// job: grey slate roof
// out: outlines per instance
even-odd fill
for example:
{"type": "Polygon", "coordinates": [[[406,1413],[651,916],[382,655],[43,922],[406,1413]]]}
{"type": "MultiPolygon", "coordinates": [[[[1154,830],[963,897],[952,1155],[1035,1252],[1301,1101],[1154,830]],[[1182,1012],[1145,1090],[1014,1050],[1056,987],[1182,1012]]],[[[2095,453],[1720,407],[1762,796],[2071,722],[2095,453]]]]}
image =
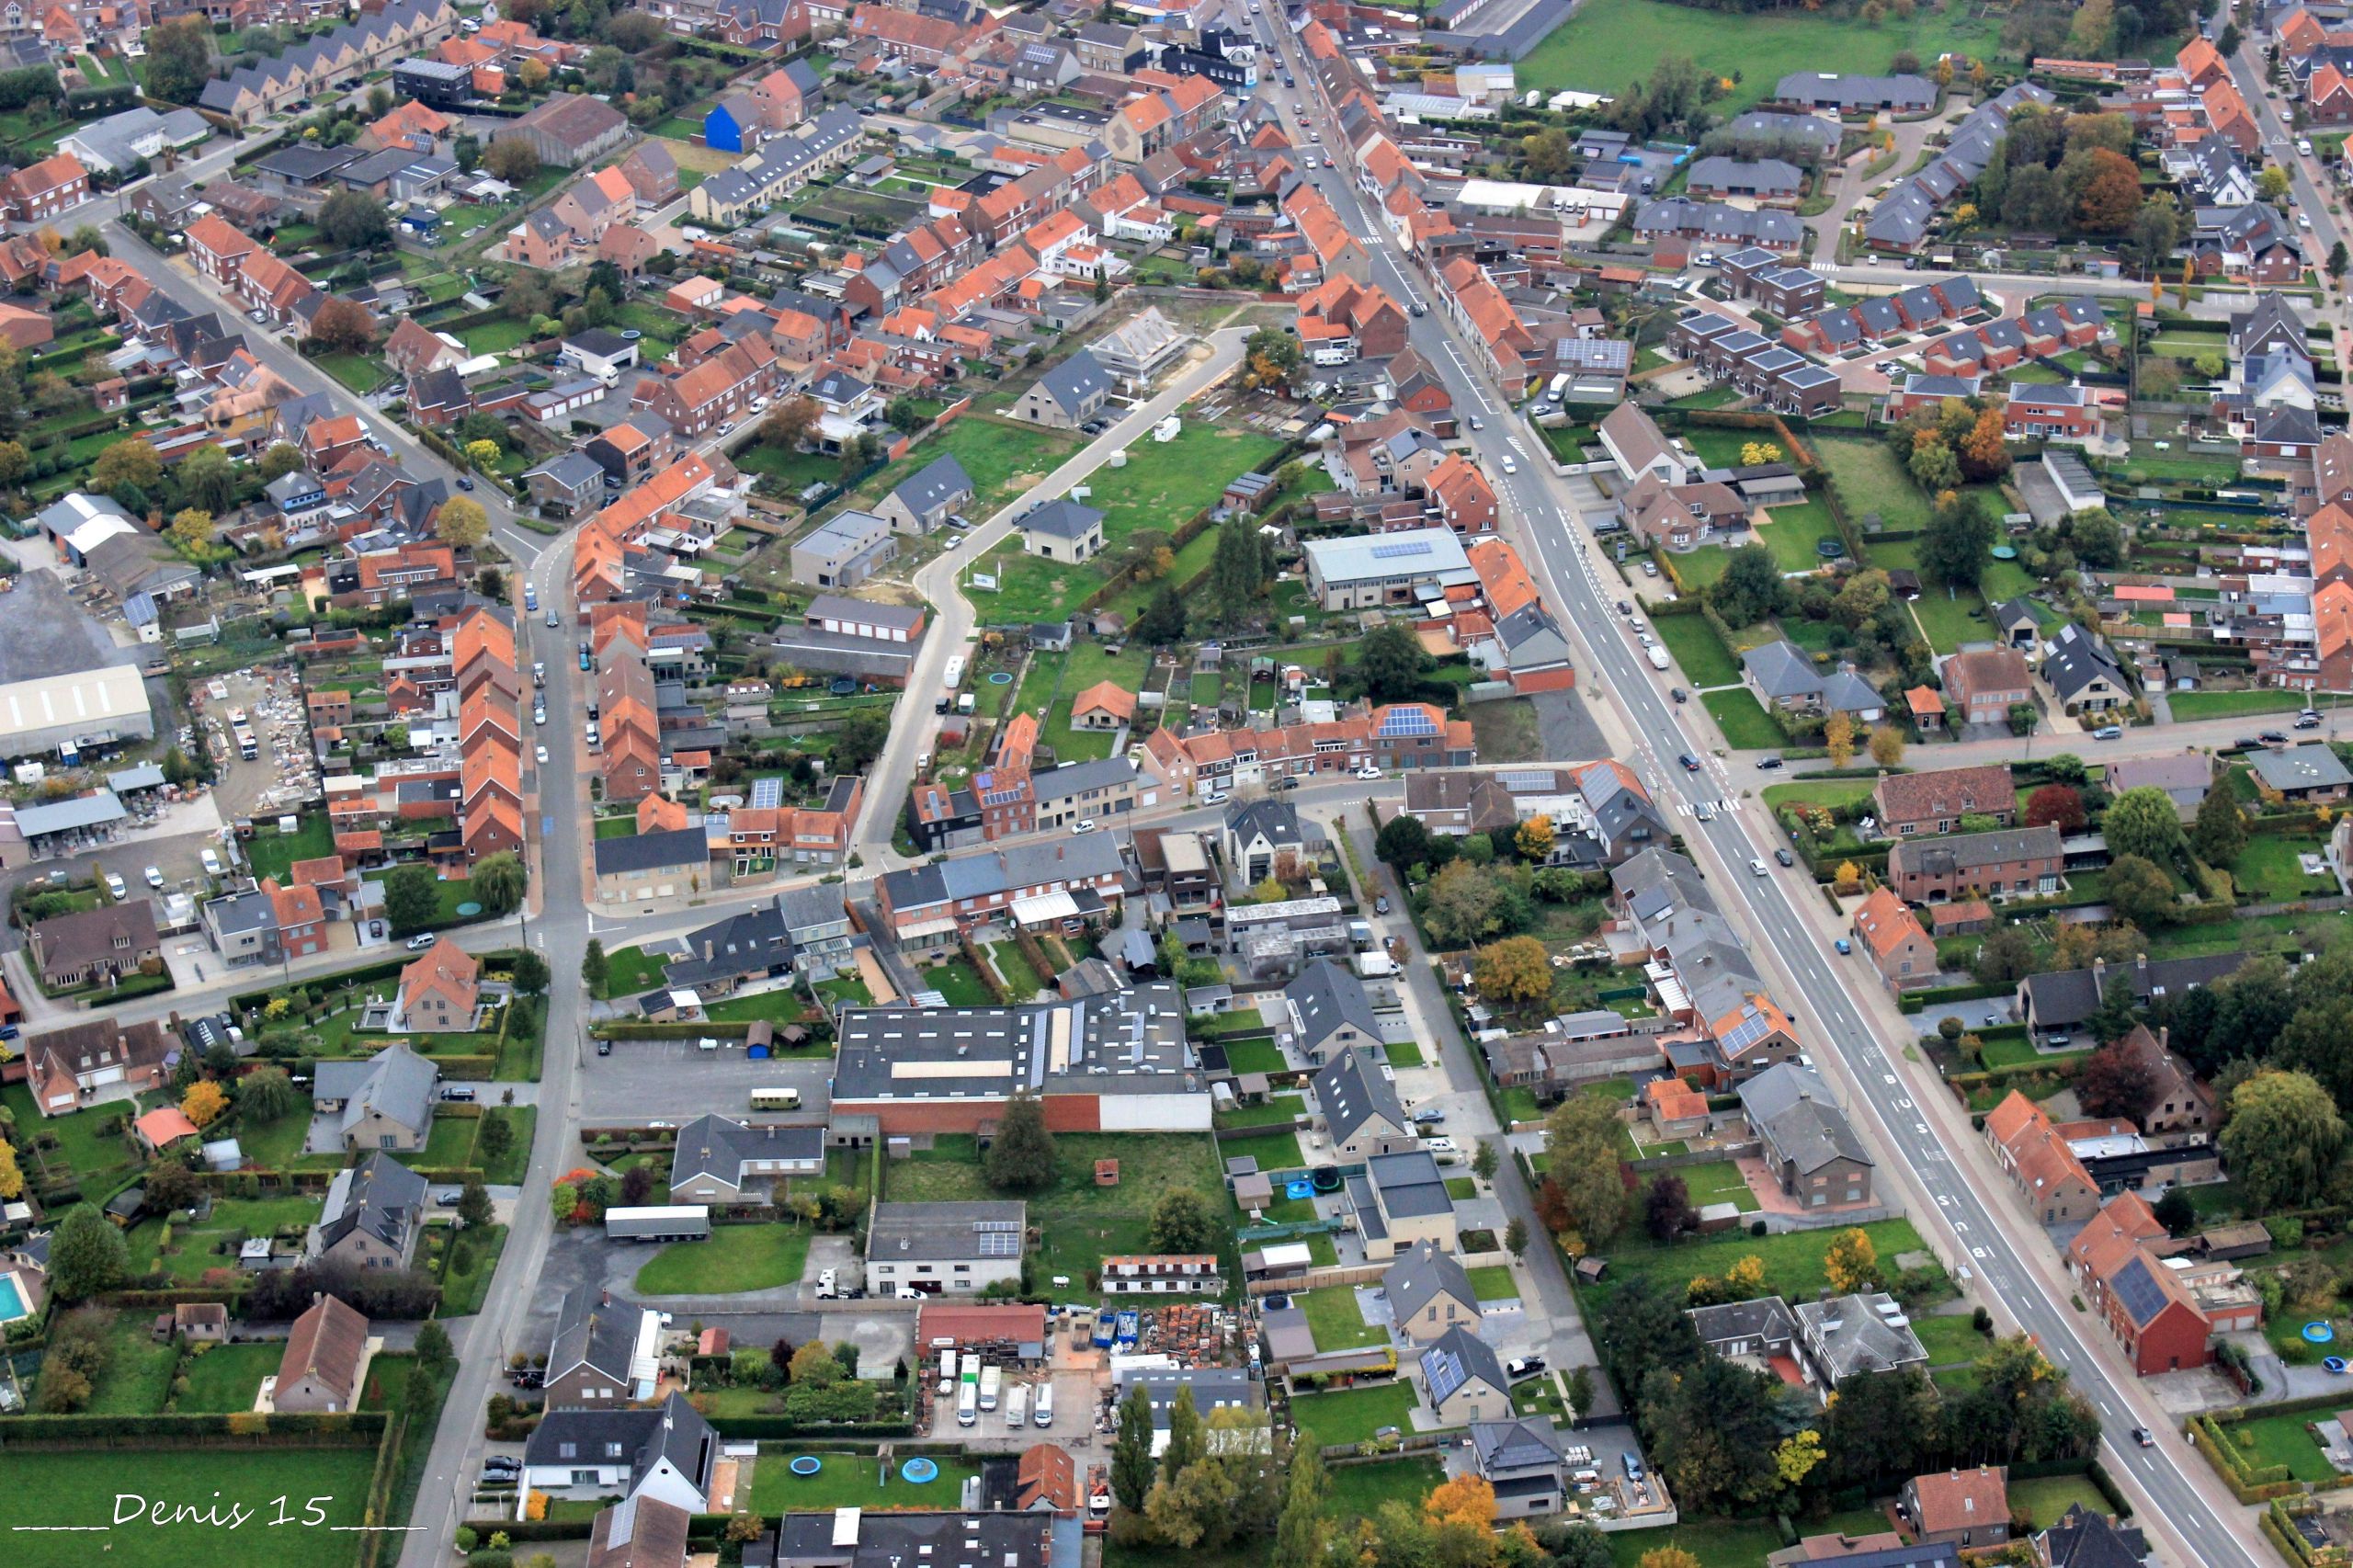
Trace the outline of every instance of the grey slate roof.
{"type": "Polygon", "coordinates": [[[1346,1143],[1377,1115],[1400,1131],[1407,1124],[1392,1082],[1380,1073],[1366,1050],[1355,1049],[1340,1051],[1313,1077],[1313,1086],[1316,1101],[1336,1143],[1346,1143]]]}
{"type": "Polygon", "coordinates": [[[366,1061],[321,1061],[314,1071],[313,1098],[345,1102],[339,1131],[347,1133],[372,1111],[416,1132],[426,1131],[432,1119],[431,1099],[438,1071],[430,1061],[416,1054],[405,1041],[398,1041],[366,1061]]]}
{"type": "Polygon", "coordinates": [[[1826,1301],[1798,1303],[1795,1310],[1802,1330],[1834,1385],[1860,1372],[1888,1370],[1927,1362],[1927,1355],[1910,1325],[1889,1323],[1877,1309],[1880,1302],[1893,1303],[1883,1292],[1868,1295],[1855,1294],[1826,1301]]]}
{"type": "MultiPolygon", "coordinates": [[[[2100,971],[2088,968],[2029,975],[2020,985],[2036,1027],[2046,1032],[2075,1027],[2090,1017],[2099,1006],[2100,971]]],[[[2177,998],[2188,989],[2211,984],[2232,973],[2252,955],[2243,951],[2106,966],[2105,980],[2125,978],[2133,983],[2137,998],[2143,1004],[2160,992],[2177,998]]]]}
{"type": "Polygon", "coordinates": [[[1526,1470],[1561,1463],[1563,1449],[1552,1417],[1471,1424],[1468,1434],[1482,1471],[1526,1470]]]}
{"type": "Polygon", "coordinates": [[[1106,515],[1102,512],[1065,498],[1051,501],[1019,521],[1017,526],[1024,531],[1068,540],[1082,540],[1102,524],[1106,515]]]}
{"type": "Polygon", "coordinates": [[[422,1221],[427,1188],[426,1178],[377,1150],[358,1165],[335,1173],[316,1229],[321,1252],[333,1246],[356,1230],[364,1229],[395,1251],[404,1249],[408,1231],[422,1221]]]}
{"type": "Polygon", "coordinates": [[[976,487],[954,455],[942,455],[894,488],[892,494],[919,517],[973,494],[976,487]]]}
{"type": "Polygon", "coordinates": [[[2041,1558],[2052,1568],[2141,1568],[2150,1553],[2144,1533],[2137,1528],[2122,1528],[2107,1516],[2089,1511],[2080,1503],[2074,1503],[2058,1522],[2035,1538],[2041,1558]]]}
{"type": "Polygon", "coordinates": [[[621,872],[700,865],[708,861],[709,845],[706,831],[699,827],[595,840],[595,864],[597,876],[621,872]]]}
{"type": "Polygon", "coordinates": [[[2105,644],[2073,622],[2062,626],[2050,640],[2040,672],[2063,700],[2071,700],[2102,676],[2120,689],[2129,689],[2121,666],[2105,644]]]}
{"type": "Polygon", "coordinates": [[[2258,750],[2248,757],[2254,772],[2264,783],[2282,791],[2333,788],[2353,783],[2353,778],[2330,746],[2316,743],[2308,743],[2289,748],[2258,750]]]}
{"type": "Polygon", "coordinates": [[[566,1291],[561,1301],[545,1373],[552,1380],[585,1366],[603,1373],[616,1386],[627,1386],[642,1310],[626,1302],[602,1302],[603,1290],[594,1284],[580,1284],[566,1291]]]}
{"type": "Polygon", "coordinates": [[[1462,1265],[1453,1254],[1425,1239],[1398,1255],[1383,1277],[1382,1285],[1397,1320],[1402,1322],[1418,1313],[1434,1300],[1448,1296],[1454,1298],[1475,1318],[1479,1312],[1475,1291],[1462,1265]]]}
{"type": "Polygon", "coordinates": [[[823,1160],[826,1129],[815,1124],[796,1126],[767,1125],[753,1127],[716,1114],[701,1117],[679,1130],[669,1179],[673,1189],[701,1175],[712,1175],[739,1189],[745,1183],[744,1165],[752,1160],[823,1160]]]}
{"type": "Polygon", "coordinates": [[[891,905],[896,910],[997,894],[1013,888],[1087,880],[1102,874],[1118,873],[1123,862],[1118,844],[1106,833],[1044,842],[1017,843],[885,874],[892,890],[891,905]]]}
{"type": "Polygon", "coordinates": [[[884,1202],[874,1205],[866,1254],[871,1260],[953,1261],[997,1255],[984,1252],[981,1236],[992,1233],[983,1228],[1012,1224],[1017,1240],[1026,1221],[1026,1205],[1018,1201],[971,1201],[963,1202],[884,1202]]]}
{"type": "Polygon", "coordinates": [[[2063,835],[2055,824],[2046,824],[2036,826],[1940,835],[1927,839],[1900,840],[1891,847],[1891,876],[1907,869],[1931,875],[1961,873],[2023,859],[2059,857],[2063,835]]]}
{"type": "Polygon", "coordinates": [[[1328,958],[1319,958],[1305,965],[1301,974],[1286,987],[1284,995],[1296,1010],[1303,1031],[1302,1047],[1312,1048],[1343,1028],[1352,1028],[1369,1040],[1379,1040],[1382,1031],[1380,1019],[1361,982],[1345,968],[1328,958]]]}
{"type": "Polygon", "coordinates": [[[1824,688],[1824,678],[1804,653],[1787,639],[1778,639],[1745,652],[1742,660],[1758,690],[1770,699],[1799,699],[1818,696],[1824,688]]]}
{"type": "Polygon", "coordinates": [[[1779,1295],[1688,1309],[1687,1313],[1700,1342],[1711,1349],[1742,1341],[1755,1341],[1760,1346],[1790,1343],[1797,1333],[1796,1319],[1779,1295]]]}
{"type": "Polygon", "coordinates": [[[1037,385],[1067,412],[1076,413],[1093,397],[1110,392],[1115,381],[1087,349],[1083,348],[1040,377],[1037,385]]]}
{"type": "Polygon", "coordinates": [[[1738,1093],[1752,1126],[1802,1174],[1817,1170],[1837,1159],[1848,1159],[1868,1166],[1873,1164],[1847,1119],[1817,1074],[1795,1062],[1781,1062],[1743,1085],[1738,1093]]]}
{"type": "Polygon", "coordinates": [[[719,1448],[716,1433],[682,1393],[674,1392],[659,1408],[565,1409],[547,1413],[526,1443],[525,1464],[536,1468],[576,1464],[585,1467],[610,1462],[614,1451],[630,1462],[631,1494],[657,1460],[665,1459],[706,1495],[719,1448]]]}

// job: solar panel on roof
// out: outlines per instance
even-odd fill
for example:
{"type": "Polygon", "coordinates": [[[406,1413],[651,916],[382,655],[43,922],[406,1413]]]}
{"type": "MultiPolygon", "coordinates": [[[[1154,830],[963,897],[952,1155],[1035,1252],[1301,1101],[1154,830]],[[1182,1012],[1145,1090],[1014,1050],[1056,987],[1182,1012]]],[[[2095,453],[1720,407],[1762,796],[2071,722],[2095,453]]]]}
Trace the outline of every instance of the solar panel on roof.
{"type": "Polygon", "coordinates": [[[773,809],[781,807],[783,779],[776,777],[765,777],[754,779],[749,801],[750,809],[773,809]]]}
{"type": "Polygon", "coordinates": [[[1430,545],[1424,540],[1387,540],[1374,546],[1370,553],[1376,559],[1391,559],[1429,554],[1430,545]]]}
{"type": "Polygon", "coordinates": [[[1017,1257],[1021,1253],[1021,1238],[1018,1233],[983,1233],[977,1237],[977,1255],[983,1257],[1017,1257]]]}
{"type": "Polygon", "coordinates": [[[1427,712],[1417,709],[1402,708],[1393,711],[1384,720],[1381,732],[1385,735],[1399,737],[1427,736],[1437,733],[1436,726],[1427,712]]]}
{"type": "Polygon", "coordinates": [[[1722,1043],[1728,1053],[1736,1053],[1753,1045],[1770,1032],[1771,1024],[1761,1013],[1749,1008],[1745,1013],[1741,1022],[1723,1037],[1722,1043]]]}
{"type": "Polygon", "coordinates": [[[1535,792],[1553,788],[1556,777],[1552,769],[1529,770],[1505,769],[1496,776],[1506,789],[1515,792],[1535,792]]]}
{"type": "Polygon", "coordinates": [[[2111,1284],[2111,1290],[2136,1324],[2145,1325],[2163,1311],[2167,1300],[2143,1258],[2135,1256],[2119,1272],[2111,1284]]]}

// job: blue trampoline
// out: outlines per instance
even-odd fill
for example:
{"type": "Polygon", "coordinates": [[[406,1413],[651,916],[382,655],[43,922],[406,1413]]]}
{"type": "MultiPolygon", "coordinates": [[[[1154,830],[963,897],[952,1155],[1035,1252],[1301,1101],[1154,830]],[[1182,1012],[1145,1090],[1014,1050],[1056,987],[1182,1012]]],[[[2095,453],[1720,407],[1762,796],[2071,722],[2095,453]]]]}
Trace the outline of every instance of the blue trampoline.
{"type": "Polygon", "coordinates": [[[801,1455],[794,1458],[790,1463],[790,1469],[796,1476],[808,1477],[816,1475],[822,1468],[822,1460],[813,1455],[801,1455]]]}
{"type": "Polygon", "coordinates": [[[2315,1344],[2325,1344],[2332,1342],[2335,1337],[2335,1330],[2329,1323],[2316,1320],[2306,1324],[2302,1330],[2302,1336],[2308,1342],[2315,1344]]]}
{"type": "Polygon", "coordinates": [[[918,1456],[908,1460],[902,1465],[901,1473],[903,1480],[915,1484],[926,1483],[936,1480],[939,1473],[938,1465],[930,1459],[918,1456]]]}

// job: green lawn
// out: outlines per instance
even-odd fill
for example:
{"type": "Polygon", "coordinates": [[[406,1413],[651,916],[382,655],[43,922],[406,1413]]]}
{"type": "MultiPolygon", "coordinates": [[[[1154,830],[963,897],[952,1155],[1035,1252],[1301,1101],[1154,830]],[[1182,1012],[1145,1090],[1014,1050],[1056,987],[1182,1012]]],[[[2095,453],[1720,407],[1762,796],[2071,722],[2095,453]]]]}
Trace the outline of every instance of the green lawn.
{"type": "MultiPolygon", "coordinates": [[[[1234,1211],[1207,1136],[1064,1133],[1055,1137],[1056,1181],[1046,1192],[1028,1198],[1029,1225],[1042,1233],[1044,1244],[1032,1259],[1036,1273],[1082,1279],[1098,1268],[1103,1256],[1146,1253],[1151,1207],[1161,1193],[1183,1186],[1199,1192],[1222,1223],[1231,1223],[1234,1211]],[[1097,1186],[1094,1170],[1097,1160],[1118,1160],[1120,1173],[1117,1186],[1097,1186]]],[[[895,1202],[980,1200],[1002,1197],[986,1185],[970,1137],[937,1139],[927,1157],[891,1165],[886,1171],[884,1199],[895,1202]]]]}
{"type": "Polygon", "coordinates": [[[1304,1108],[1304,1097],[1297,1094],[1271,1095],[1267,1103],[1236,1107],[1230,1110],[1218,1112],[1215,1118],[1216,1125],[1221,1129],[1269,1125],[1292,1126],[1304,1108]]]}
{"type": "Polygon", "coordinates": [[[2312,699],[2309,694],[2283,689],[2258,689],[2240,691],[2201,691],[2169,694],[2166,701],[2175,719],[2181,721],[2212,718],[2264,714],[2302,710],[2312,699]]]}
{"type": "Polygon", "coordinates": [[[1691,1553],[1704,1568],[1755,1568],[1783,1544],[1770,1519],[1703,1519],[1683,1521],[1663,1534],[1656,1530],[1632,1529],[1612,1532],[1606,1537],[1618,1568],[1637,1568],[1646,1552],[1672,1546],[1691,1553]]]}
{"type": "Polygon", "coordinates": [[[1865,514],[1875,512],[1889,530],[1912,530],[1925,528],[1929,518],[1930,499],[1914,481],[1884,440],[1817,437],[1813,438],[1814,451],[1837,485],[1848,517],[1861,527],[1865,514]]]}
{"type": "Polygon", "coordinates": [[[1294,1398],[1291,1406],[1293,1419],[1302,1435],[1313,1433],[1319,1444],[1352,1444],[1370,1440],[1378,1429],[1389,1426],[1410,1431],[1409,1415],[1418,1402],[1414,1389],[1409,1382],[1397,1381],[1294,1398]]]}
{"type": "Polygon", "coordinates": [[[1385,1043],[1383,1049],[1387,1062],[1392,1067],[1417,1067],[1425,1064],[1425,1057],[1418,1043],[1411,1041],[1385,1043]]]}
{"type": "Polygon", "coordinates": [[[97,1378],[86,1411],[92,1415],[142,1415],[160,1413],[168,1395],[178,1357],[177,1347],[170,1343],[156,1344],[150,1332],[152,1313],[128,1309],[115,1313],[108,1336],[111,1346],[110,1360],[97,1378]]]}
{"type": "Polygon", "coordinates": [[[1442,1464],[1433,1459],[1400,1459],[1378,1463],[1333,1467],[1328,1471],[1329,1487],[1326,1510],[1336,1519],[1348,1520],[1370,1517],[1384,1501],[1400,1501],[1419,1511],[1421,1501],[1445,1479],[1442,1464]]]}
{"type": "Polygon", "coordinates": [[[283,1357],[283,1346],[272,1343],[194,1346],[183,1366],[188,1388],[178,1399],[176,1409],[183,1414],[212,1413],[230,1414],[252,1409],[262,1379],[276,1373],[283,1357]]]}
{"type": "Polygon", "coordinates": [[[536,1107],[529,1106],[507,1108],[493,1106],[484,1108],[483,1119],[499,1119],[508,1122],[514,1127],[514,1137],[506,1153],[495,1162],[483,1161],[483,1180],[486,1185],[520,1185],[527,1168],[535,1131],[536,1107]]]}
{"type": "Polygon", "coordinates": [[[382,361],[357,353],[344,352],[317,356],[313,362],[353,392],[363,394],[371,392],[389,378],[389,371],[382,361]]]}
{"type": "Polygon", "coordinates": [[[186,1568],[190,1562],[233,1562],[244,1568],[350,1568],[356,1537],[326,1528],[271,1525],[283,1497],[296,1522],[313,1497],[332,1526],[357,1526],[361,1518],[375,1457],[373,1444],[345,1449],[142,1449],[130,1468],[121,1450],[12,1451],[7,1461],[8,1484],[0,1488],[0,1532],[24,1526],[104,1526],[113,1518],[118,1494],[125,1491],[196,1506],[235,1506],[247,1510],[246,1522],[233,1528],[190,1523],[130,1526],[97,1536],[9,1536],[11,1562],[26,1568],[66,1568],[102,1561],[110,1568],[186,1568]]]}
{"type": "Polygon", "coordinates": [[[479,1119],[436,1115],[431,1125],[425,1149],[394,1156],[405,1165],[427,1169],[454,1169],[471,1165],[475,1136],[479,1129],[479,1119]]]}
{"type": "Polygon", "coordinates": [[[494,1224],[480,1229],[459,1232],[449,1242],[449,1250],[442,1274],[443,1295],[436,1315],[445,1318],[468,1316],[480,1312],[506,1237],[506,1227],[494,1224]]]}
{"type": "Polygon", "coordinates": [[[530,340],[531,335],[529,322],[504,319],[482,324],[463,329],[457,335],[472,355],[503,354],[530,340]]]}
{"type": "Polygon", "coordinates": [[[1824,497],[1813,494],[1802,503],[1771,508],[1771,522],[1755,528],[1757,540],[1766,544],[1785,574],[1805,574],[1819,572],[1827,563],[1816,546],[1822,539],[1841,539],[1824,497]]]}
{"type": "Polygon", "coordinates": [[[873,1456],[828,1452],[817,1455],[822,1467],[816,1476],[793,1475],[790,1465],[797,1451],[789,1447],[763,1444],[753,1471],[750,1506],[756,1513],[771,1516],[788,1511],[824,1511],[845,1507],[951,1509],[959,1507],[964,1481],[979,1474],[978,1463],[951,1456],[939,1456],[937,1479],[919,1484],[904,1480],[895,1463],[883,1482],[878,1462],[873,1456]]]}
{"type": "Polygon", "coordinates": [[[961,958],[941,964],[927,967],[919,971],[923,982],[939,992],[949,1006],[978,1007],[994,1005],[995,997],[978,972],[961,958]]]}
{"type": "Polygon", "coordinates": [[[1759,1204],[1734,1164],[1730,1161],[1719,1161],[1681,1168],[1676,1172],[1685,1180],[1689,1201],[1697,1208],[1712,1203],[1731,1201],[1744,1213],[1757,1210],[1759,1204]]]}
{"type": "Polygon", "coordinates": [[[1467,1274],[1477,1300],[1482,1302],[1506,1301],[1519,1299],[1520,1291],[1507,1266],[1495,1265],[1468,1269],[1467,1274]]]}
{"type": "Polygon", "coordinates": [[[799,1225],[749,1224],[716,1226],[708,1241],[676,1243],[665,1247],[641,1267],[634,1280],[637,1291],[645,1295],[726,1294],[790,1284],[801,1279],[810,1244],[811,1232],[799,1225]]]}
{"type": "Polygon", "coordinates": [[[1740,666],[1710,621],[1700,615],[1662,616],[1652,623],[1654,631],[1695,687],[1710,687],[1736,684],[1740,678],[1740,666]]]}
{"type": "Polygon", "coordinates": [[[1384,1330],[1364,1323],[1352,1287],[1333,1285],[1295,1295],[1292,1301],[1304,1311],[1319,1351],[1328,1351],[1383,1344],[1387,1338],[1384,1330]]]}
{"type": "Polygon", "coordinates": [[[1272,1040],[1245,1040],[1226,1042],[1224,1048],[1230,1068],[1236,1074],[1281,1072],[1287,1067],[1280,1049],[1272,1040]]]}
{"type": "Polygon", "coordinates": [[[220,1199],[203,1223],[173,1223],[168,1246],[164,1243],[165,1220],[152,1217],[142,1221],[126,1235],[134,1279],[159,1269],[163,1279],[193,1285],[210,1269],[236,1270],[235,1239],[257,1237],[307,1226],[316,1220],[324,1200],[314,1196],[252,1199],[220,1199]]]}
{"type": "Polygon", "coordinates": [[[1028,999],[1046,987],[1016,942],[1006,941],[989,945],[985,951],[1016,999],[1028,999]]]}
{"type": "Polygon", "coordinates": [[[1908,20],[1892,17],[1868,27],[1847,17],[1792,12],[1743,14],[1730,26],[1719,15],[1655,0],[1589,0],[1519,63],[1519,80],[1528,86],[1621,95],[1662,57],[1682,57],[1734,85],[1711,109],[1723,119],[1769,96],[1783,74],[1809,70],[1859,74],[1886,73],[1897,51],[1909,50],[1927,62],[1947,51],[1998,58],[2002,51],[1995,24],[1924,6],[1908,20]]]}
{"type": "Polygon", "coordinates": [[[2072,1505],[2080,1504],[2089,1512],[2105,1515],[2111,1511],[2104,1496],[2086,1476],[2068,1475],[2012,1480],[2007,1490],[2013,1512],[2024,1515],[2038,1530],[2054,1525],[2072,1505]]]}
{"type": "Polygon", "coordinates": [[[1973,1361],[1989,1348],[1989,1338],[1976,1330],[1969,1314],[1923,1314],[1911,1318],[1911,1325],[1928,1355],[1930,1367],[1973,1361]]]}
{"type": "MultiPolygon", "coordinates": [[[[1653,1278],[1679,1301],[1689,1279],[1697,1275],[1721,1275],[1742,1257],[1753,1254],[1762,1258],[1766,1272],[1765,1292],[1792,1300],[1808,1299],[1828,1281],[1821,1262],[1829,1244],[1847,1228],[1829,1228],[1756,1238],[1739,1232],[1685,1242],[1667,1247],[1654,1246],[1633,1233],[1604,1254],[1609,1266],[1603,1281],[1586,1290],[1605,1294],[1636,1274],[1653,1278]]],[[[1881,1221],[1860,1227],[1870,1236],[1882,1268],[1891,1270],[1897,1253],[1925,1249],[1915,1229],[1907,1220],[1881,1221]]]]}
{"type": "Polygon", "coordinates": [[[2255,1465],[2282,1464],[2296,1480],[2313,1482],[2332,1480],[2337,1474],[2309,1430],[2314,1413],[2293,1413],[2253,1419],[2223,1429],[2226,1437],[2234,1442],[2245,1437],[2239,1449],[2255,1465]]]}
{"type": "Polygon", "coordinates": [[[0,1105],[6,1105],[18,1131],[20,1164],[29,1182],[34,1176],[37,1160],[63,1160],[83,1186],[85,1199],[101,1203],[123,1183],[119,1179],[140,1157],[128,1133],[100,1134],[98,1125],[103,1117],[122,1115],[121,1107],[83,1109],[62,1117],[42,1118],[35,1107],[30,1091],[20,1082],[0,1089],[0,1105]],[[55,1137],[60,1146],[54,1151],[36,1151],[29,1146],[42,1136],[55,1137]]]}
{"type": "Polygon", "coordinates": [[[1800,803],[1839,807],[1855,803],[1870,797],[1876,779],[1802,778],[1768,786],[1761,793],[1768,807],[1777,808],[1786,804],[1800,803]]]}
{"type": "Polygon", "coordinates": [[[332,827],[324,814],[313,813],[303,816],[295,834],[286,835],[272,829],[256,829],[255,836],[242,846],[256,881],[275,878],[284,884],[290,880],[290,868],[295,861],[322,858],[334,853],[332,827]]]}
{"type": "Polygon", "coordinates": [[[1788,743],[1780,726],[1764,709],[1752,692],[1743,686],[1703,693],[1700,699],[1723,733],[1727,744],[1735,749],[1776,749],[1788,743]]]}
{"type": "Polygon", "coordinates": [[[608,971],[604,992],[607,996],[626,998],[641,994],[661,984],[668,957],[649,954],[641,948],[632,947],[608,953],[608,971]]]}
{"type": "Polygon", "coordinates": [[[2300,864],[2301,853],[2322,853],[2326,846],[2321,839],[2299,840],[2266,835],[2249,838],[2244,851],[2229,869],[2241,890],[2265,901],[2286,902],[2304,897],[2333,895],[2337,889],[2334,877],[2325,869],[2317,876],[2306,876],[2300,864]]]}

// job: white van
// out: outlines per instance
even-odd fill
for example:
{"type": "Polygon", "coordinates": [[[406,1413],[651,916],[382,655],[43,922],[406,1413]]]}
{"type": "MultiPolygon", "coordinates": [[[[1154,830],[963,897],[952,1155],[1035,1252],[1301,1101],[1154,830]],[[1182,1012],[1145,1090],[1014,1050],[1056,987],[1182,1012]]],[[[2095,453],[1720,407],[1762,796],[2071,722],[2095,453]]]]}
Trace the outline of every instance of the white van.
{"type": "Polygon", "coordinates": [[[958,1398],[958,1421],[960,1426],[970,1427],[977,1423],[977,1385],[970,1381],[960,1383],[958,1398]]]}
{"type": "Polygon", "coordinates": [[[1018,1430],[1028,1425],[1029,1412],[1029,1385],[1015,1384],[1008,1392],[1005,1402],[1006,1424],[1008,1429],[1018,1430]]]}
{"type": "Polygon", "coordinates": [[[1053,1387],[1050,1381],[1036,1385],[1033,1411],[1034,1425],[1040,1428],[1050,1427],[1052,1424],[1053,1387]]]}
{"type": "Polygon", "coordinates": [[[1002,1379],[1002,1370],[998,1366],[992,1364],[981,1368],[979,1401],[981,1410],[993,1411],[998,1407],[1002,1379]]]}

